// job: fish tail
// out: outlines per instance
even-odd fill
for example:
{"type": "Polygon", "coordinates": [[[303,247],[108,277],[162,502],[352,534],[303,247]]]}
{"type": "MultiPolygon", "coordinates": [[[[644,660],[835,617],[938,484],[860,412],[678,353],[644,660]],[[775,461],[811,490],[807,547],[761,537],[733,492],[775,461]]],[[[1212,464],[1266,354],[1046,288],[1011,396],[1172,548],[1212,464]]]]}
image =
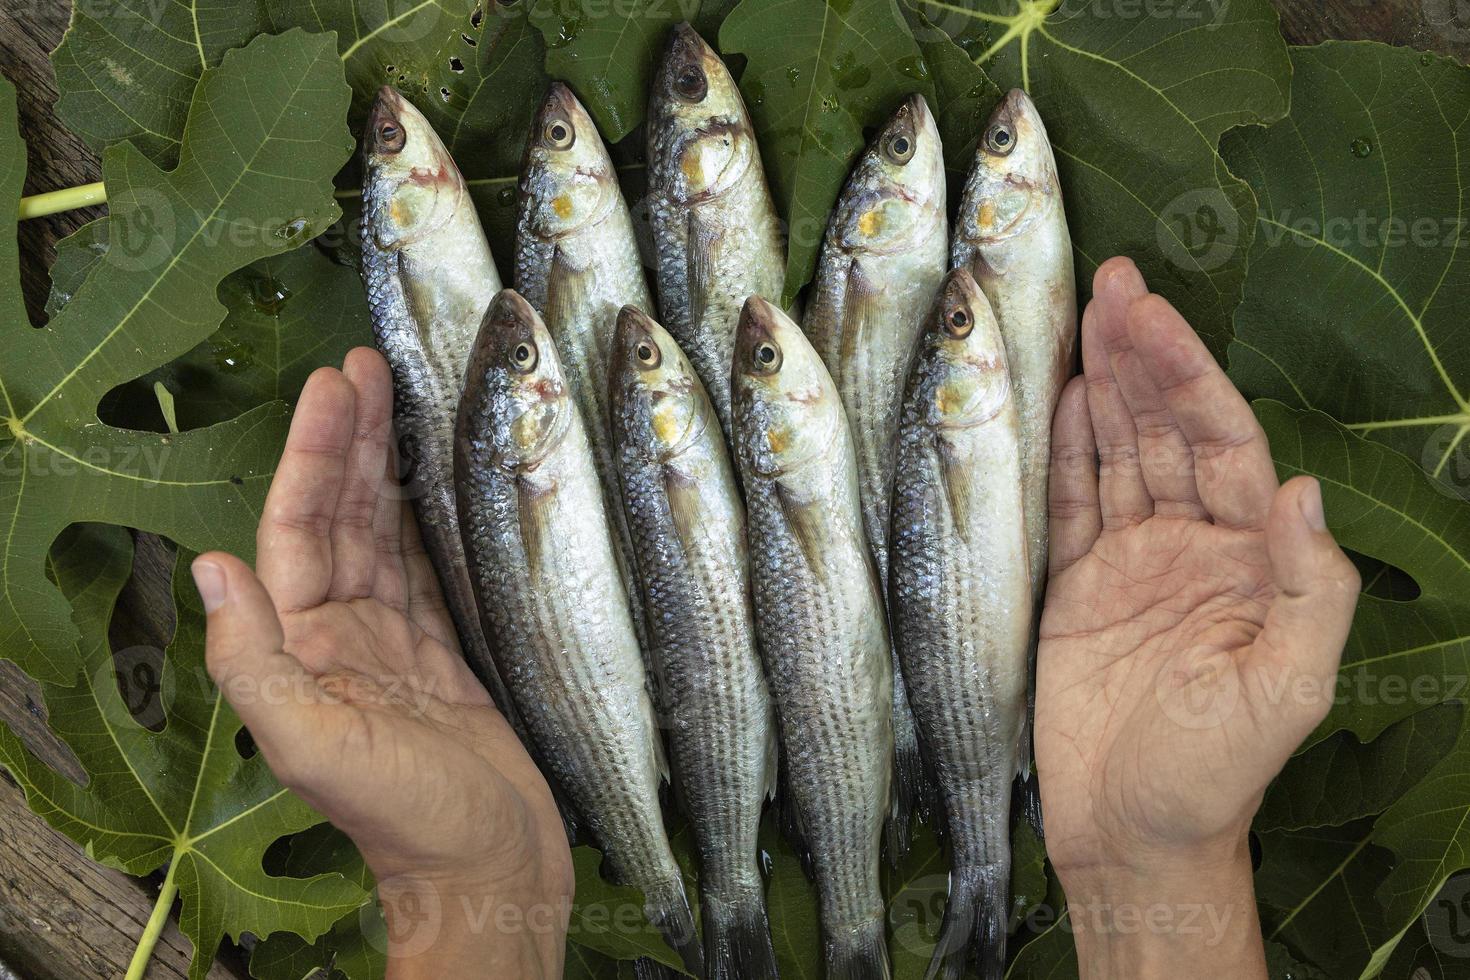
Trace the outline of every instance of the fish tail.
{"type": "MultiPolygon", "coordinates": [[[[895,733],[896,737],[893,776],[892,806],[886,828],[886,849],[890,866],[898,868],[909,851],[914,815],[921,809],[927,809],[925,770],[915,727],[910,719],[906,727],[895,716],[895,733]]],[[[895,706],[896,710],[908,711],[907,703],[895,706]]]]}
{"type": "Polygon", "coordinates": [[[704,977],[703,953],[692,910],[681,880],[676,878],[662,886],[645,892],[645,911],[650,921],[680,957],[688,973],[696,977],[704,977]]]}
{"type": "Polygon", "coordinates": [[[926,980],[960,980],[964,977],[971,947],[977,940],[979,944],[978,963],[982,980],[1001,980],[1004,974],[1008,918],[1008,868],[990,865],[955,868],[951,878],[950,891],[938,943],[926,974],[926,980]]]}
{"type": "Polygon", "coordinates": [[[758,888],[734,902],[725,902],[706,891],[702,898],[702,920],[705,933],[705,956],[708,980],[777,980],[778,974],[764,897],[758,888]]]}
{"type": "Polygon", "coordinates": [[[839,936],[828,935],[825,941],[825,956],[827,968],[827,980],[891,980],[891,971],[887,948],[883,918],[880,917],[854,930],[850,930],[839,936]]]}
{"type": "Polygon", "coordinates": [[[668,966],[648,957],[643,957],[634,961],[633,968],[636,980],[677,980],[680,975],[677,971],[668,966]]]}
{"type": "Polygon", "coordinates": [[[1033,829],[1039,840],[1044,840],[1044,826],[1039,787],[1039,781],[1034,771],[1024,773],[1018,777],[1014,791],[1017,806],[1027,822],[1033,829]]]}

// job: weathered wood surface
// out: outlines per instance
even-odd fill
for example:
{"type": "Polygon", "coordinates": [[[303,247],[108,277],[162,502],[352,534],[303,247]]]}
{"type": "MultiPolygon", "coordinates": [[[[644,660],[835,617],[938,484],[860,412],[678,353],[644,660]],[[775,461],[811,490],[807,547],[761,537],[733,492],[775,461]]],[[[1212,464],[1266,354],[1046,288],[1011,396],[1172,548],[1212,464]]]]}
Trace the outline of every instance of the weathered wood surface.
{"type": "MultiPolygon", "coordinates": [[[[121,976],[151,909],[156,883],[141,882],[91,863],[76,846],[26,810],[19,792],[9,781],[0,781],[0,962],[0,980],[7,980],[5,962],[26,980],[121,976]]],[[[98,158],[80,139],[65,131],[54,117],[55,82],[45,55],[61,40],[71,8],[67,0],[0,0],[0,70],[19,88],[20,127],[29,147],[29,172],[24,192],[32,194],[93,182],[102,178],[98,158]]],[[[1470,15],[1454,0],[1275,0],[1288,41],[1305,45],[1329,38],[1376,39],[1470,59],[1470,15]]],[[[169,634],[166,555],[147,539],[141,540],[137,579],[125,593],[113,631],[120,645],[165,645],[169,634]]],[[[20,231],[23,289],[31,319],[41,323],[56,241],[104,212],[91,209],[27,222],[20,231]]],[[[0,662],[0,717],[61,771],[80,779],[75,759],[47,733],[29,682],[9,665],[0,662]]],[[[171,924],[148,975],[152,978],[183,977],[187,972],[188,944],[171,924]]],[[[238,965],[217,967],[211,977],[229,978],[244,975],[238,965]]]]}
{"type": "MultiPolygon", "coordinates": [[[[77,980],[121,977],[149,917],[153,898],[136,879],[84,859],[73,842],[48,827],[26,809],[21,791],[6,778],[0,778],[0,877],[0,956],[20,977],[77,980]]],[[[161,937],[147,975],[150,980],[182,980],[187,977],[192,947],[171,922],[161,937]]],[[[211,980],[234,980],[239,975],[219,964],[210,974],[211,980]]]]}

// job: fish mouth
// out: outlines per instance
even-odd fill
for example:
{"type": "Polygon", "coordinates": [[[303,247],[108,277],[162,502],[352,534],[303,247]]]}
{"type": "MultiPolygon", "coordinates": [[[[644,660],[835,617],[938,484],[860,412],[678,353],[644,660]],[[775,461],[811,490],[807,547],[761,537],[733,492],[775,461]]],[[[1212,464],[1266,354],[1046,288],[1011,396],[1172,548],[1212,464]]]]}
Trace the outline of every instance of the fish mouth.
{"type": "Polygon", "coordinates": [[[717,58],[713,50],[699,33],[686,20],[675,25],[671,30],[664,54],[664,63],[667,68],[683,65],[695,64],[703,66],[711,59],[717,58]]]}

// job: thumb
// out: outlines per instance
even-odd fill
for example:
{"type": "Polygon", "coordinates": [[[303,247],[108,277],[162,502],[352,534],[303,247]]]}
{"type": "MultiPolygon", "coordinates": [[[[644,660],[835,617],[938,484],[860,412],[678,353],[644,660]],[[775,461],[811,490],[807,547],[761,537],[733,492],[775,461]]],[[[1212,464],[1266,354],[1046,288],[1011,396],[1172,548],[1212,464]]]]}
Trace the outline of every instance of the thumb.
{"type": "Polygon", "coordinates": [[[1321,714],[1325,716],[1331,700],[1332,681],[1338,669],[1360,590],[1360,575],[1327,529],[1319,482],[1306,476],[1292,479],[1278,489],[1271,503],[1265,530],[1268,559],[1277,591],[1255,645],[1272,669],[1306,674],[1323,684],[1321,714]]]}
{"type": "Polygon", "coordinates": [[[210,675],[263,750],[291,727],[293,714],[301,710],[307,685],[307,675],[298,661],[283,652],[283,630],[270,595],[248,565],[232,555],[212,551],[196,558],[190,567],[206,613],[206,663],[210,675]]]}

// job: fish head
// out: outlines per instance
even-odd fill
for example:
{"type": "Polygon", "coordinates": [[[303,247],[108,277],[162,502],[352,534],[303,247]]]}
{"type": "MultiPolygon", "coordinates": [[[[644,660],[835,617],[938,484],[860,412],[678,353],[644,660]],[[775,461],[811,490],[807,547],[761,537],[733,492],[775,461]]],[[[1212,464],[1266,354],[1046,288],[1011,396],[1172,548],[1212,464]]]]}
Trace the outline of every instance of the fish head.
{"type": "Polygon", "coordinates": [[[389,251],[422,239],[447,223],[465,200],[467,189],[457,166],[428,120],[406,99],[391,86],[382,87],[370,112],[363,140],[365,222],[375,245],[389,251]]]}
{"type": "Polygon", "coordinates": [[[1011,385],[1004,343],[992,307],[969,271],[963,268],[949,271],[940,288],[915,371],[916,383],[921,386],[920,405],[930,426],[937,429],[967,428],[987,422],[999,413],[1010,396],[1011,385]]]}
{"type": "Polygon", "coordinates": [[[775,477],[790,473],[831,451],[846,424],[838,393],[823,362],[802,331],[780,308],[759,296],[747,299],[739,321],[732,365],[732,407],[737,451],[760,476],[775,477]]]}
{"type": "Polygon", "coordinates": [[[612,356],[611,398],[614,423],[626,433],[622,448],[661,463],[680,455],[697,441],[709,425],[713,410],[699,377],[672,336],[651,317],[632,305],[623,307],[618,318],[612,356]]]}
{"type": "Polygon", "coordinates": [[[1053,153],[1042,119],[1028,96],[1020,89],[1012,89],[993,112],[980,139],[956,223],[956,235],[978,246],[1000,242],[1021,234],[1048,214],[1061,200],[1053,153]]]}
{"type": "Polygon", "coordinates": [[[693,28],[685,23],[674,27],[653,85],[649,108],[650,166],[659,184],[656,191],[683,204],[693,204],[718,197],[737,184],[758,158],[753,130],[740,92],[723,61],[693,28]]]}
{"type": "Polygon", "coordinates": [[[620,199],[616,170],[593,120],[568,86],[560,82],[553,82],[538,110],[528,137],[520,187],[522,227],[542,240],[553,241],[602,221],[620,199]]]}
{"type": "Polygon", "coordinates": [[[842,248],[849,253],[889,254],[910,248],[934,233],[945,212],[945,178],[942,145],[935,122],[922,95],[913,94],[902,103],[859,158],[834,212],[834,230],[842,248]]]}
{"type": "Polygon", "coordinates": [[[490,456],[505,472],[518,473],[532,470],[561,442],[575,411],[552,338],[538,314],[523,297],[512,289],[503,289],[495,296],[484,317],[467,369],[466,398],[473,401],[470,439],[483,440],[490,456]]]}

